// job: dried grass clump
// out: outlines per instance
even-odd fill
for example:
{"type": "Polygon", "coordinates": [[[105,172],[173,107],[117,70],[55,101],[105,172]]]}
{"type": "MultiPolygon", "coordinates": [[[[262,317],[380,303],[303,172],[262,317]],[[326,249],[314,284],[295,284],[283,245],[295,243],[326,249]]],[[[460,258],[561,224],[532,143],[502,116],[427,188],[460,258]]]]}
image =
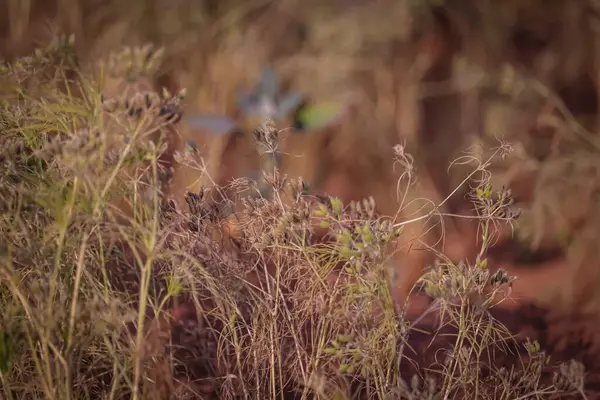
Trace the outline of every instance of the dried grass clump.
{"type": "MultiPolygon", "coordinates": [[[[0,389],[6,399],[237,398],[536,398],[583,393],[583,371],[580,363],[562,364],[548,380],[543,379],[554,367],[536,343],[519,344],[490,312],[500,290],[511,283],[504,273],[492,273],[486,268],[485,248],[489,246],[493,223],[511,220],[509,192],[492,193],[487,174],[473,194],[485,236],[481,253],[474,264],[455,264],[442,258],[421,280],[426,291],[434,300],[427,314],[412,322],[392,300],[389,253],[410,221],[377,215],[373,199],[344,205],[339,199],[309,194],[301,179],[280,175],[276,165],[266,163],[262,183],[240,180],[227,187],[209,185],[186,195],[186,206],[169,199],[164,189],[168,173],[160,161],[178,118],[180,97],[146,92],[128,94],[109,108],[91,79],[83,73],[68,77],[66,70],[79,71],[77,64],[66,64],[67,49],[51,58],[43,50],[30,59],[7,67],[0,97],[9,106],[0,111],[1,142],[0,303],[4,311],[0,324],[0,389]],[[21,83],[23,78],[40,82],[31,88],[21,83]],[[424,334],[425,322],[434,330],[424,334]]],[[[280,132],[267,123],[254,137],[271,149],[280,132]]],[[[175,156],[204,173],[202,155],[192,148],[175,156]]],[[[486,171],[488,165],[484,161],[473,174],[486,171]]]]}

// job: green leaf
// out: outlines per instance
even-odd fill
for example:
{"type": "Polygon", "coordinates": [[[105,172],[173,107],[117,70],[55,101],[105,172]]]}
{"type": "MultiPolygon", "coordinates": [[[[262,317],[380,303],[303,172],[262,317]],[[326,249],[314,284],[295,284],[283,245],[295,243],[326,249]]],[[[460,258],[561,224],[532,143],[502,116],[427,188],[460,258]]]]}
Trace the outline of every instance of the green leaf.
{"type": "Polygon", "coordinates": [[[306,106],[301,108],[296,115],[296,129],[300,131],[307,131],[321,128],[335,122],[342,115],[343,109],[343,103],[325,102],[306,106]]]}
{"type": "Polygon", "coordinates": [[[319,204],[319,210],[315,210],[313,213],[314,216],[319,217],[325,217],[327,214],[328,216],[328,211],[325,205],[323,204],[319,204]]]}
{"type": "Polygon", "coordinates": [[[330,200],[332,207],[334,211],[338,216],[341,215],[341,214],[343,210],[343,204],[341,200],[339,198],[335,197],[331,197],[330,200]]]}
{"type": "Polygon", "coordinates": [[[337,337],[338,341],[342,342],[343,343],[347,343],[352,341],[353,339],[352,337],[348,335],[338,334],[337,337]]]}
{"type": "Polygon", "coordinates": [[[350,249],[346,247],[344,247],[340,249],[339,253],[340,257],[344,258],[345,259],[349,259],[354,256],[358,255],[359,253],[350,249]]]}

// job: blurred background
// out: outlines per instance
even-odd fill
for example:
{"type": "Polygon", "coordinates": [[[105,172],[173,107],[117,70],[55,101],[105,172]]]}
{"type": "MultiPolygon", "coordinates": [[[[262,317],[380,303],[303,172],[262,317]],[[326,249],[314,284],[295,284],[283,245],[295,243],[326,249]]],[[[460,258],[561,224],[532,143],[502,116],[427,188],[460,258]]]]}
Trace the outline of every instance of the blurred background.
{"type": "MultiPolygon", "coordinates": [[[[207,161],[210,174],[219,184],[240,176],[257,177],[260,169],[251,134],[258,121],[238,111],[238,91],[252,88],[264,67],[270,64],[280,77],[282,89],[303,92],[307,102],[331,102],[342,105],[343,115],[335,124],[285,136],[282,170],[289,175],[302,176],[314,190],[341,197],[345,202],[373,195],[382,214],[395,214],[398,206],[396,185],[401,172],[393,170],[395,144],[402,144],[413,157],[420,185],[411,196],[425,197],[439,204],[464,178],[473,167],[465,164],[449,169],[451,161],[476,149],[482,154],[489,153],[502,142],[512,147],[512,152],[492,165],[494,186],[509,185],[523,213],[513,235],[508,235],[489,253],[495,264],[522,278],[515,285],[515,296],[570,311],[597,312],[600,305],[599,212],[600,155],[598,86],[600,75],[600,1],[526,0],[497,2],[485,0],[129,0],[0,0],[0,58],[8,60],[27,55],[59,34],[75,34],[78,57],[83,60],[98,60],[126,45],[156,44],[165,48],[164,59],[151,83],[158,89],[187,89],[186,116],[213,114],[231,116],[241,127],[239,135],[215,135],[183,120],[181,144],[193,139],[207,161]]],[[[461,249],[453,252],[456,259],[466,255],[478,237],[474,229],[457,220],[445,227],[461,249]]],[[[176,165],[172,193],[176,197],[201,185],[195,172],[176,165]]],[[[469,212],[463,189],[443,209],[450,213],[469,212]]],[[[281,130],[295,123],[292,117],[277,124],[281,130]]]]}

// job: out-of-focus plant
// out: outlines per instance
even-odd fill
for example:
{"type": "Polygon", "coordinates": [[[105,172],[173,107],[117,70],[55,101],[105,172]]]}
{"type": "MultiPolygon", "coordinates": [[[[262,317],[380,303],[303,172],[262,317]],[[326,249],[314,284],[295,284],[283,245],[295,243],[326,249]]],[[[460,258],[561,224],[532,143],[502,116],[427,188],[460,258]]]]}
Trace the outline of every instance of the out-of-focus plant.
{"type": "MultiPolygon", "coordinates": [[[[330,102],[319,103],[311,105],[307,102],[306,96],[299,92],[293,91],[285,93],[281,91],[280,78],[272,67],[268,66],[263,69],[256,84],[252,90],[239,92],[238,99],[238,106],[243,115],[249,117],[257,117],[263,120],[272,120],[277,123],[288,117],[292,117],[294,121],[293,133],[302,133],[322,128],[339,120],[343,110],[343,105],[338,103],[330,102]]],[[[188,118],[188,122],[194,127],[204,129],[210,133],[217,135],[225,135],[234,133],[240,125],[234,118],[225,115],[195,114],[188,118]]]]}
{"type": "MultiPolygon", "coordinates": [[[[252,90],[239,92],[237,105],[242,116],[253,118],[258,118],[266,124],[272,121],[277,123],[288,118],[293,119],[292,134],[301,134],[322,129],[338,121],[343,114],[343,104],[328,102],[309,104],[304,94],[294,91],[285,92],[281,90],[280,79],[273,67],[267,66],[262,71],[252,90]]],[[[259,186],[262,196],[268,196],[268,187],[265,183],[263,177],[264,173],[271,173],[280,166],[279,136],[264,140],[261,136],[261,132],[273,131],[265,125],[260,129],[254,132],[255,139],[259,139],[257,147],[258,154],[261,160],[261,168],[263,173],[259,177],[259,186]]],[[[241,124],[232,117],[226,115],[204,114],[195,114],[187,119],[190,126],[200,129],[217,136],[237,135],[242,134],[241,124]]]]}

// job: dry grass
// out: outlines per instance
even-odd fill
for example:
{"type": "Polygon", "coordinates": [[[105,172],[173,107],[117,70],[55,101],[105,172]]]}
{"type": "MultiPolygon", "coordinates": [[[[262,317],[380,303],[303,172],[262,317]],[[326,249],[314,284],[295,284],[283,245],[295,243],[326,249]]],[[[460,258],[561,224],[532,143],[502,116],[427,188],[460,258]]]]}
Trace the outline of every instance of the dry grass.
{"type": "MultiPolygon", "coordinates": [[[[181,97],[136,91],[119,99],[103,98],[93,77],[78,70],[69,40],[63,41],[5,68],[2,99],[7,106],[2,112],[2,219],[0,223],[2,330],[0,346],[0,385],[6,399],[225,398],[538,398],[583,394],[583,364],[573,362],[554,367],[536,343],[515,341],[489,311],[512,279],[501,272],[493,273],[486,267],[485,251],[492,240],[493,224],[512,221],[510,192],[493,193],[489,185],[489,162],[481,159],[471,175],[480,179],[473,198],[484,234],[481,251],[474,263],[454,263],[444,257],[423,277],[422,284],[434,303],[418,322],[405,320],[402,308],[393,302],[388,251],[414,221],[378,215],[373,199],[345,204],[335,197],[310,196],[302,180],[281,175],[277,169],[263,171],[271,195],[260,197],[255,181],[237,180],[228,188],[210,184],[186,195],[187,210],[165,195],[168,173],[161,162],[166,134],[172,136],[178,122],[181,97]],[[423,322],[433,315],[436,334],[423,334],[423,322]]],[[[201,154],[191,148],[175,156],[199,174],[207,174],[201,154]]],[[[267,123],[254,134],[262,146],[276,144],[281,132],[267,123]]],[[[399,145],[394,156],[410,179],[412,168],[410,156],[399,145]]],[[[143,82],[144,64],[135,70],[132,84],[143,82]]],[[[507,149],[501,146],[494,155],[502,155],[507,149]]]]}
{"type": "Polygon", "coordinates": [[[598,340],[588,332],[597,311],[597,140],[593,133],[597,120],[595,40],[593,2],[585,8],[554,1],[540,13],[533,2],[497,10],[485,4],[384,2],[210,1],[132,2],[67,0],[52,2],[0,1],[10,18],[1,22],[2,54],[13,61],[0,78],[2,149],[0,244],[0,300],[5,313],[0,326],[0,387],[7,398],[376,398],[581,398],[585,365],[592,387],[587,398],[595,396],[598,340]],[[282,77],[284,87],[305,92],[309,101],[341,101],[349,107],[340,123],[300,135],[273,127],[241,113],[235,102],[238,91],[251,85],[264,65],[271,63],[282,77]],[[239,135],[215,136],[194,128],[184,117],[206,112],[231,115],[241,127],[239,135]],[[522,304],[531,301],[586,315],[584,322],[531,314],[522,304]],[[33,54],[34,41],[55,38],[54,30],[76,33],[77,42],[54,41],[54,46],[33,54]],[[274,175],[258,149],[277,143],[280,161],[274,175]],[[139,48],[143,53],[114,53],[125,45],[142,45],[149,42],[164,46],[139,48]],[[519,331],[539,340],[541,349],[510,336],[519,331]],[[415,285],[428,296],[422,308],[409,293],[415,285]],[[543,274],[529,260],[524,270],[518,258],[542,258],[543,274]],[[491,194],[489,183],[496,189],[508,184],[518,204],[511,203],[509,190],[491,194]],[[512,236],[515,205],[524,210],[512,236]],[[543,350],[551,351],[560,365],[548,364],[543,350]],[[460,153],[473,138],[478,145],[465,156],[460,153]],[[122,54],[100,68],[95,61],[122,54]],[[497,309],[518,309],[507,317],[497,309]],[[191,138],[199,150],[185,146],[191,138]]]}

